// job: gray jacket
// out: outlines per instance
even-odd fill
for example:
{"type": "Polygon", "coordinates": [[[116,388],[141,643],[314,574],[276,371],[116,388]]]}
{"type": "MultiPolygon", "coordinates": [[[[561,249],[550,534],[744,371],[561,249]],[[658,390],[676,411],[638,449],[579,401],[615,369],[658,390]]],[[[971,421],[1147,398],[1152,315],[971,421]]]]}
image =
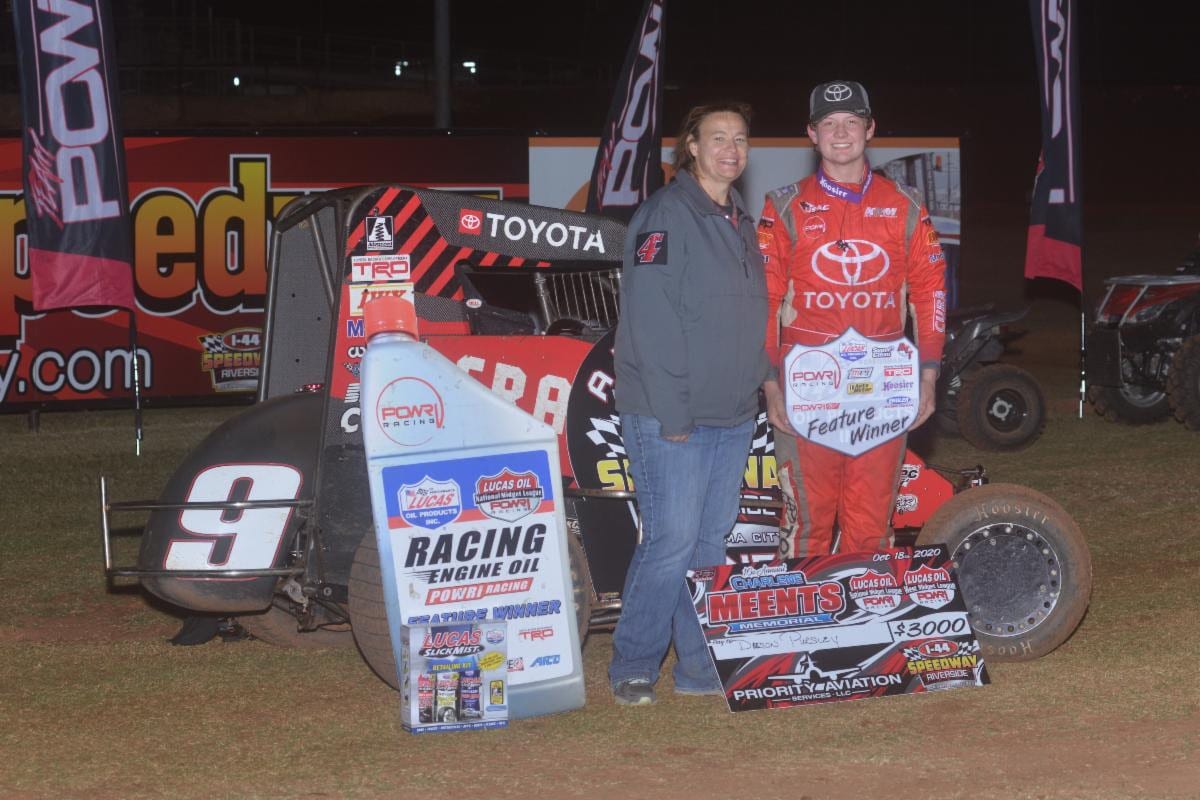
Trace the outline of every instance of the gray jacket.
{"type": "Polygon", "coordinates": [[[620,315],[615,344],[615,394],[617,411],[656,417],[665,436],[689,433],[696,425],[730,427],[757,415],[758,390],[769,370],[764,346],[767,309],[765,275],[754,222],[737,190],[729,192],[737,211],[737,229],[686,170],[649,198],[632,217],[625,245],[620,315]]]}

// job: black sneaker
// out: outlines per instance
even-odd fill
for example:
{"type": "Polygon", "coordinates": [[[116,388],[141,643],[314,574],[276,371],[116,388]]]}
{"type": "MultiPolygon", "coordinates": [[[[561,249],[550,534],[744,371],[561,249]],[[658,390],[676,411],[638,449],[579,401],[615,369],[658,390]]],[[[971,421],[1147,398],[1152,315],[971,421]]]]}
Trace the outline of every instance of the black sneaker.
{"type": "Polygon", "coordinates": [[[698,696],[725,696],[725,689],[721,686],[715,686],[703,688],[680,687],[677,684],[674,688],[674,692],[679,695],[698,696]]]}
{"type": "Polygon", "coordinates": [[[619,705],[647,705],[655,703],[656,699],[654,689],[650,681],[643,678],[633,678],[618,682],[613,688],[614,701],[619,705]]]}

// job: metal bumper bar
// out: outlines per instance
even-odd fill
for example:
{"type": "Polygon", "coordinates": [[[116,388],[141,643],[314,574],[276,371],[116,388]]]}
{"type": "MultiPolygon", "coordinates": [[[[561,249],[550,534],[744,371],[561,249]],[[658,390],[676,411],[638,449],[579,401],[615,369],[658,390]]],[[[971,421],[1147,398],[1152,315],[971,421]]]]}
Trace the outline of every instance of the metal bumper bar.
{"type": "Polygon", "coordinates": [[[109,502],[106,477],[101,476],[100,483],[101,522],[105,574],[109,577],[138,578],[238,578],[283,577],[303,574],[303,568],[299,566],[267,569],[215,570],[147,570],[130,567],[113,567],[112,560],[110,513],[138,512],[175,509],[182,510],[213,510],[230,511],[267,508],[304,508],[313,506],[312,500],[276,500],[168,503],[147,500],[116,502],[109,502]]]}

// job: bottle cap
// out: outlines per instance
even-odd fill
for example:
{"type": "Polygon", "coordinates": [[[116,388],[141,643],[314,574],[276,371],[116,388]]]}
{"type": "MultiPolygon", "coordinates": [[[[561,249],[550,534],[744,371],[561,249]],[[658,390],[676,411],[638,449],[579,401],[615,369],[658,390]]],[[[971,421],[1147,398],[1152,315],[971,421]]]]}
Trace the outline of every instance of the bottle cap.
{"type": "Polygon", "coordinates": [[[379,333],[405,333],[415,338],[417,334],[417,320],[412,292],[389,291],[369,292],[364,296],[363,309],[365,320],[365,334],[368,339],[379,333]]]}

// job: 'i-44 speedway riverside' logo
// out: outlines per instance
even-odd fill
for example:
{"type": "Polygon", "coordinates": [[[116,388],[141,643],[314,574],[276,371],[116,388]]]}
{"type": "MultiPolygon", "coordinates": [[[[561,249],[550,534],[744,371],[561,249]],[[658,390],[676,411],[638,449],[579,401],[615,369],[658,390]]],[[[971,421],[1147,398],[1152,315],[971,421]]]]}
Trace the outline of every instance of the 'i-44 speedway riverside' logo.
{"type": "Polygon", "coordinates": [[[461,491],[459,486],[454,480],[436,481],[427,475],[415,484],[403,484],[398,493],[399,508],[403,519],[411,525],[431,529],[436,529],[457,519],[462,512],[461,491]]]}
{"type": "Polygon", "coordinates": [[[542,502],[544,492],[535,473],[531,471],[516,473],[506,467],[496,475],[479,477],[476,484],[474,500],[477,507],[486,515],[503,521],[514,522],[536,511],[542,502]]]}

